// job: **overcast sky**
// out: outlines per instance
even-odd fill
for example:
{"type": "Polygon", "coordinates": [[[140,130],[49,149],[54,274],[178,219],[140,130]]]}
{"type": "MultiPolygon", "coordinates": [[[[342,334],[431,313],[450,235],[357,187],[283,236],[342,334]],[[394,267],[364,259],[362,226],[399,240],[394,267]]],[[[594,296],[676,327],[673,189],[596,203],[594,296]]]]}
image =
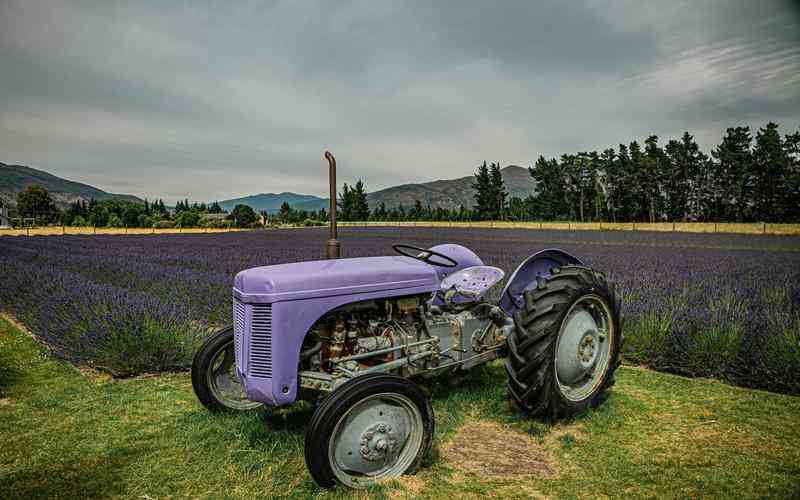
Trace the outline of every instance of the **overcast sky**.
{"type": "Polygon", "coordinates": [[[445,2],[310,2],[96,1],[0,0],[0,162],[25,164],[111,191],[166,199],[216,200],[261,192],[288,191],[324,195],[328,192],[323,150],[330,147],[338,159],[341,181],[362,177],[370,191],[396,184],[469,175],[482,160],[529,166],[537,157],[602,148],[655,134],[665,140],[689,129],[708,152],[728,126],[778,122],[785,133],[800,127],[800,2],[790,0],[594,1],[445,2]]]}

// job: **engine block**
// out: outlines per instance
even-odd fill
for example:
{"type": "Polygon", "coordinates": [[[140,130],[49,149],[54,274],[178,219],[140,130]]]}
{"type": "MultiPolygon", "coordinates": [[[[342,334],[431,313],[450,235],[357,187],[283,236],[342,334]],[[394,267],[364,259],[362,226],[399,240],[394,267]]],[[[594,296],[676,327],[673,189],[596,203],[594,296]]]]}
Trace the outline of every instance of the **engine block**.
{"type": "Polygon", "coordinates": [[[480,303],[464,308],[445,308],[432,304],[430,294],[352,303],[336,309],[321,318],[310,331],[303,346],[300,363],[300,387],[307,390],[330,391],[354,376],[375,372],[394,373],[405,377],[430,376],[445,370],[466,369],[498,357],[513,324],[496,306],[480,303]]]}

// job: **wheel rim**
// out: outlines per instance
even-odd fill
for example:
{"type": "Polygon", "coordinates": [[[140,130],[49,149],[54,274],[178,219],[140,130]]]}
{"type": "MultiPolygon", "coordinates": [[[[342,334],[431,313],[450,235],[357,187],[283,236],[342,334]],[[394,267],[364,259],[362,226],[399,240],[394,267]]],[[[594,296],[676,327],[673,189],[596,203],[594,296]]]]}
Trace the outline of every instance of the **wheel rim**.
{"type": "Polygon", "coordinates": [[[365,398],[354,405],[339,419],[329,440],[328,459],[334,474],[339,481],[350,487],[365,487],[380,480],[400,476],[409,468],[415,459],[423,442],[424,428],[422,415],[418,407],[407,397],[396,393],[381,393],[365,398]]]}
{"type": "Polygon", "coordinates": [[[608,371],[614,336],[612,314],[607,302],[597,295],[591,294],[582,297],[575,301],[566,314],[560,328],[557,341],[555,361],[555,371],[559,389],[563,396],[572,402],[580,402],[592,395],[601,383],[608,371]]]}
{"type": "Polygon", "coordinates": [[[243,387],[236,371],[236,367],[233,341],[223,345],[214,355],[210,363],[207,373],[207,383],[213,395],[220,403],[229,408],[237,410],[245,410],[259,407],[261,403],[248,400],[243,387]]]}

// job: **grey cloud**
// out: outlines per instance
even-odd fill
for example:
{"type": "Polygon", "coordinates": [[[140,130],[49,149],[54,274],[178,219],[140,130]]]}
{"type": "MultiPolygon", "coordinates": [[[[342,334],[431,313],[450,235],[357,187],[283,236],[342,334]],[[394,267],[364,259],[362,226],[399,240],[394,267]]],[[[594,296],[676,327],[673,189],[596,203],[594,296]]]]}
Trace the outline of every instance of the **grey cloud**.
{"type": "Polygon", "coordinates": [[[321,150],[331,147],[339,158],[345,182],[362,176],[371,190],[398,183],[466,175],[483,159],[527,165],[538,156],[606,147],[656,133],[665,139],[690,129],[709,150],[727,126],[778,121],[786,132],[800,125],[800,17],[796,3],[781,1],[642,2],[638,0],[570,2],[329,2],[103,2],[75,1],[27,2],[19,0],[0,3],[0,161],[24,163],[119,192],[174,198],[215,199],[261,191],[293,191],[325,194],[321,150]]]}

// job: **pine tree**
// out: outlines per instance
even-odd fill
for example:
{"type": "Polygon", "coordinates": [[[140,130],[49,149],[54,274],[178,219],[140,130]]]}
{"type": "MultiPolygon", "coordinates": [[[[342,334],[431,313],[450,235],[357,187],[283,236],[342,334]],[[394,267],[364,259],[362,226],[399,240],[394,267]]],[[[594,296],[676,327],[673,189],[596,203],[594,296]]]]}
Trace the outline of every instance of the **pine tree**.
{"type": "Polygon", "coordinates": [[[663,210],[662,187],[665,181],[665,169],[666,161],[664,152],[658,145],[658,137],[652,134],[645,142],[645,156],[643,160],[641,172],[638,183],[641,187],[643,191],[643,212],[646,212],[648,222],[656,222],[661,216],[663,210]]]}
{"type": "Polygon", "coordinates": [[[800,129],[793,134],[786,135],[784,139],[784,148],[787,159],[786,187],[783,198],[784,210],[784,216],[787,221],[800,221],[800,186],[800,129]]]}
{"type": "Polygon", "coordinates": [[[499,163],[492,163],[490,167],[490,184],[491,188],[490,192],[489,201],[490,210],[492,219],[503,220],[506,207],[506,198],[508,194],[505,188],[499,163]]]}
{"type": "Polygon", "coordinates": [[[772,222],[781,220],[784,210],[783,202],[786,189],[786,176],[789,171],[789,158],[778,130],[778,125],[771,122],[757,132],[755,146],[753,152],[754,178],[754,214],[757,220],[772,222]]]}
{"type": "Polygon", "coordinates": [[[753,206],[752,192],[753,188],[753,160],[751,148],[752,140],[749,127],[736,127],[727,129],[726,133],[721,142],[711,154],[715,161],[714,170],[713,197],[714,215],[717,220],[735,220],[740,221],[750,220],[750,216],[753,206]]]}
{"type": "Polygon", "coordinates": [[[288,202],[284,201],[279,208],[278,217],[281,222],[286,224],[292,222],[293,211],[291,207],[288,202]]]}
{"type": "Polygon", "coordinates": [[[686,220],[688,217],[688,201],[690,160],[684,143],[676,140],[670,140],[665,149],[667,158],[666,173],[667,180],[665,188],[667,211],[669,220],[674,221],[686,220]]]}
{"type": "Polygon", "coordinates": [[[492,203],[491,199],[492,195],[492,180],[485,160],[482,165],[480,165],[475,173],[475,181],[470,185],[475,191],[474,198],[475,202],[474,209],[477,213],[478,219],[488,219],[491,217],[492,203]]]}
{"type": "Polygon", "coordinates": [[[567,195],[567,182],[565,172],[556,159],[547,160],[541,155],[532,168],[528,169],[536,184],[532,202],[532,216],[542,220],[562,220],[569,217],[569,209],[567,195]]]}
{"type": "Polygon", "coordinates": [[[352,191],[346,183],[344,182],[342,192],[338,195],[337,205],[339,213],[338,218],[342,221],[351,221],[353,214],[353,198],[352,191]]]}
{"type": "Polygon", "coordinates": [[[351,191],[352,201],[352,214],[353,220],[361,221],[365,221],[369,219],[369,208],[366,190],[361,179],[359,179],[351,191]]]}
{"type": "Polygon", "coordinates": [[[612,221],[616,221],[616,216],[614,200],[615,198],[614,188],[612,180],[612,174],[616,160],[616,154],[614,148],[608,148],[603,151],[598,160],[599,165],[598,168],[599,173],[597,181],[600,190],[605,204],[604,208],[607,215],[612,221]]]}

